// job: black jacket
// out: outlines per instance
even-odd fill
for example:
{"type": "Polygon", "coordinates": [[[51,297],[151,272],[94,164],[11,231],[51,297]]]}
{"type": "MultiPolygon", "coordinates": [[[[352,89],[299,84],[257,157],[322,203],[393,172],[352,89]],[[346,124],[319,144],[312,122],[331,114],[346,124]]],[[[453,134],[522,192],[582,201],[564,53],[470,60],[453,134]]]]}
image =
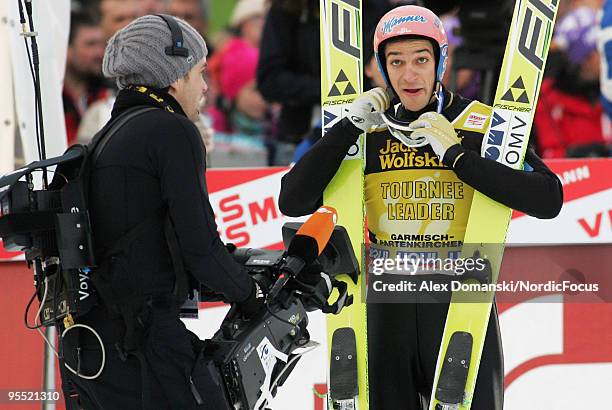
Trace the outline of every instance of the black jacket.
{"type": "Polygon", "coordinates": [[[258,89],[267,101],[283,103],[283,107],[280,115],[277,134],[280,140],[291,142],[299,142],[304,134],[310,129],[313,107],[320,103],[320,84],[319,19],[314,7],[302,16],[289,13],[280,6],[273,5],[267,15],[261,42],[257,73],[258,89]]]}
{"type": "MultiPolygon", "coordinates": [[[[280,103],[283,105],[279,121],[277,134],[280,140],[298,143],[311,127],[313,109],[321,103],[321,93],[320,75],[321,71],[320,48],[320,36],[318,0],[307,0],[302,14],[295,15],[285,10],[282,5],[274,3],[268,12],[261,41],[257,73],[258,89],[267,101],[280,103]]],[[[375,26],[380,18],[391,7],[386,0],[369,0],[363,3],[363,19],[364,33],[369,33],[371,28],[375,26]]],[[[364,38],[363,41],[373,42],[371,38],[364,38]]]]}
{"type": "MultiPolygon", "coordinates": [[[[168,213],[174,225],[185,268],[195,279],[212,289],[223,294],[229,301],[238,302],[245,300],[252,288],[252,281],[243,268],[235,262],[220,239],[208,195],[205,177],[205,159],[203,145],[198,131],[172,96],[162,92],[157,93],[174,113],[163,108],[164,104],[136,91],[122,90],[118,95],[112,113],[113,119],[130,107],[141,105],[154,106],[161,109],[147,112],[133,119],[114,135],[99,158],[92,173],[90,196],[91,219],[96,249],[109,248],[131,228],[163,209],[168,213]]],[[[161,219],[157,222],[153,216],[150,229],[131,243],[126,251],[129,277],[144,295],[172,293],[175,277],[161,219]]]]}

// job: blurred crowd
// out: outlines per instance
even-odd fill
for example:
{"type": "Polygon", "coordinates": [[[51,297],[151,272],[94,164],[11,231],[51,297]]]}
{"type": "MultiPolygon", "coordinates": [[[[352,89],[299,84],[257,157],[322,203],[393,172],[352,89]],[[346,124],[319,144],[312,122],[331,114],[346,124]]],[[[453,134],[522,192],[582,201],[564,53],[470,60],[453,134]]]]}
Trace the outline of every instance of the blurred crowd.
{"type": "MultiPolygon", "coordinates": [[[[286,165],[295,160],[321,136],[319,0],[73,0],[63,97],[68,143],[87,143],[109,118],[116,91],[115,85],[102,78],[101,68],[105,45],[114,33],[138,17],[146,14],[167,13],[186,20],[202,34],[209,46],[207,82],[210,88],[197,122],[212,166],[286,165]],[[234,161],[215,160],[215,156],[227,158],[234,152],[234,161]],[[222,18],[222,29],[211,30],[212,22],[219,23],[222,18]],[[228,10],[219,16],[218,9],[228,10]]],[[[606,94],[608,70],[605,55],[605,23],[612,24],[612,13],[606,20],[603,0],[560,0],[560,8],[532,131],[533,145],[543,158],[611,156],[612,130],[605,107],[612,106],[612,82],[606,94]]],[[[450,65],[445,80],[446,85],[468,98],[481,98],[487,77],[486,70],[452,66],[454,52],[463,41],[457,2],[437,1],[365,0],[363,4],[364,60],[365,87],[385,86],[376,64],[370,39],[378,19],[393,6],[409,3],[424,5],[441,15],[449,38],[450,65]]]]}
{"type": "Polygon", "coordinates": [[[602,91],[603,79],[609,75],[602,67],[606,59],[601,53],[602,41],[602,17],[604,13],[604,7],[609,8],[612,2],[600,0],[568,0],[563,2],[558,16],[544,79],[542,85],[534,122],[534,127],[536,147],[543,158],[583,157],[593,157],[612,156],[612,131],[609,118],[612,112],[605,112],[602,103],[602,91]]]}

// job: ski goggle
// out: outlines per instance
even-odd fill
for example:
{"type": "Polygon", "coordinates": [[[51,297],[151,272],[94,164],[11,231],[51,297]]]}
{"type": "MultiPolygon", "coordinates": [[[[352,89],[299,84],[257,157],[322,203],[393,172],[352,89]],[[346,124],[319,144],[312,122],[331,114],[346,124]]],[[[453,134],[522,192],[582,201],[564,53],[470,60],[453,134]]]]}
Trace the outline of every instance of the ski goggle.
{"type": "Polygon", "coordinates": [[[396,117],[396,107],[391,107],[390,109],[381,114],[383,120],[392,136],[408,147],[415,148],[429,144],[425,137],[413,138],[412,136],[413,132],[409,127],[411,121],[405,121],[396,117]]]}
{"type": "MultiPolygon", "coordinates": [[[[396,104],[380,115],[390,133],[401,142],[408,147],[415,148],[424,146],[428,144],[428,142],[426,138],[422,136],[416,138],[412,136],[413,130],[409,128],[411,121],[403,120],[398,118],[397,114],[400,104],[396,104]]],[[[444,105],[444,95],[440,83],[438,83],[434,92],[434,95],[438,101],[436,109],[437,113],[441,113],[444,105]]]]}

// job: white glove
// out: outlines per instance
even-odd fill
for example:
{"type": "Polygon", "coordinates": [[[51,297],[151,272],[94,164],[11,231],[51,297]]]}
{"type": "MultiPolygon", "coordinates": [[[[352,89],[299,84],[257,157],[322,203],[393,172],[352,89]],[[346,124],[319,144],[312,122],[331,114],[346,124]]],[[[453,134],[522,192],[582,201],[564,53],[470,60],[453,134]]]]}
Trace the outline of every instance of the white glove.
{"type": "Polygon", "coordinates": [[[442,161],[446,152],[450,147],[460,143],[460,139],[458,138],[455,130],[451,123],[441,114],[434,112],[428,112],[421,115],[417,120],[410,123],[409,128],[413,130],[411,137],[416,139],[420,137],[425,137],[440,160],[442,161]]]}
{"type": "Polygon", "coordinates": [[[348,118],[355,126],[363,131],[367,131],[372,127],[383,123],[381,116],[382,113],[389,108],[391,99],[388,93],[382,87],[377,87],[362,94],[353,101],[350,106],[348,112],[348,118]]]}

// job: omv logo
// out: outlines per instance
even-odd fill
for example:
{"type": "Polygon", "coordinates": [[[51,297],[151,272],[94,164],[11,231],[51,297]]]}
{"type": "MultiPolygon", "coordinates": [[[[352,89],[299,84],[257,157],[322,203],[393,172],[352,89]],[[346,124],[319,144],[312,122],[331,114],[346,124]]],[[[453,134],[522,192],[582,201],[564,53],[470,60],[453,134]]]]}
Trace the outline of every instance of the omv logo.
{"type": "Polygon", "coordinates": [[[498,111],[494,111],[492,121],[485,145],[484,154],[485,159],[497,160],[501,155],[502,146],[505,138],[508,120],[498,111]]]}

